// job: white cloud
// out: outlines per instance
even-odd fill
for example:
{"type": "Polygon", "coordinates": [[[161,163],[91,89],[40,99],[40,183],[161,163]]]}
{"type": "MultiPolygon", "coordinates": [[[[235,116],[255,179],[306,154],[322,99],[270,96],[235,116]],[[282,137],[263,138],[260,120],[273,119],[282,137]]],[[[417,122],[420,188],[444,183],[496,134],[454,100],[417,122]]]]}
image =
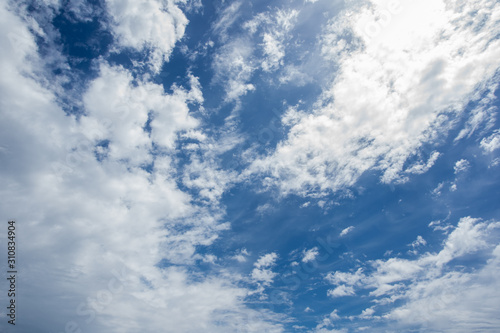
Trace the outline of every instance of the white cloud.
{"type": "MultiPolygon", "coordinates": [[[[331,272],[325,279],[338,287],[327,292],[329,296],[355,295],[357,289],[370,289],[369,296],[376,305],[361,314],[364,319],[374,318],[379,322],[383,320],[392,328],[408,329],[421,327],[446,332],[464,332],[478,330],[493,333],[500,323],[497,319],[499,313],[498,308],[493,305],[498,298],[498,281],[496,277],[500,271],[498,232],[500,222],[488,221],[466,217],[460,220],[456,228],[448,235],[443,244],[443,248],[437,253],[425,253],[413,260],[394,258],[371,261],[363,274],[360,267],[356,273],[331,272]],[[452,260],[477,254],[478,262],[470,270],[464,271],[460,264],[454,264],[452,260]],[[386,312],[380,316],[372,316],[377,311],[386,312]],[[485,320],[492,324],[488,327],[483,326],[485,320]],[[401,303],[397,305],[393,304],[397,299],[401,303]],[[388,303],[393,305],[387,310],[388,303]]],[[[424,245],[423,239],[417,238],[417,244],[424,245]]],[[[384,325],[378,331],[384,331],[384,325]]]]}
{"type": "Polygon", "coordinates": [[[347,296],[351,296],[355,294],[355,292],[352,286],[340,285],[336,287],[336,288],[328,290],[327,295],[331,297],[338,297],[347,296]]]}
{"type": "MultiPolygon", "coordinates": [[[[391,8],[386,1],[373,1],[370,5],[348,8],[332,20],[332,25],[341,24],[320,42],[326,60],[335,62],[340,69],[330,85],[325,88],[315,107],[305,111],[299,122],[291,127],[285,140],[278,144],[273,154],[260,158],[253,163],[250,171],[267,175],[264,185],[278,187],[283,194],[292,193],[317,196],[349,187],[367,170],[381,170],[384,183],[404,181],[404,166],[408,158],[417,154],[423,143],[433,143],[437,137],[446,134],[453,124],[453,119],[478,92],[489,88],[489,83],[500,63],[500,41],[493,38],[500,30],[495,22],[500,12],[500,4],[487,0],[469,2],[460,6],[447,5],[445,1],[428,0],[416,3],[406,0],[400,2],[400,8],[391,8]],[[337,50],[339,44],[334,36],[338,36],[346,43],[342,50],[337,50]],[[480,24],[471,24],[472,16],[481,17],[480,24]]],[[[409,168],[408,173],[419,173],[427,171],[439,156],[436,151],[427,163],[409,168]]]]}
{"type": "Polygon", "coordinates": [[[264,285],[270,285],[273,281],[277,274],[278,273],[276,273],[269,269],[260,269],[254,268],[251,275],[252,279],[257,282],[260,282],[264,285]]]}
{"type": "Polygon", "coordinates": [[[433,166],[440,155],[440,153],[435,151],[431,155],[428,160],[426,164],[416,164],[405,170],[405,172],[410,173],[417,174],[421,174],[425,173],[433,166]]]}
{"type": "Polygon", "coordinates": [[[413,248],[418,247],[422,245],[425,246],[427,243],[423,237],[419,235],[415,241],[410,244],[413,248]]]}
{"type": "Polygon", "coordinates": [[[339,329],[341,330],[333,329],[329,329],[322,327],[321,328],[317,328],[312,332],[317,333],[347,333],[347,330],[345,329],[339,329]]]}
{"type": "Polygon", "coordinates": [[[215,23],[212,29],[221,37],[222,41],[226,41],[228,37],[227,35],[227,31],[235,22],[241,15],[240,8],[243,2],[239,1],[235,1],[225,8],[220,14],[218,19],[215,23]]]}
{"type": "Polygon", "coordinates": [[[490,153],[494,151],[499,148],[500,148],[500,130],[495,130],[493,134],[492,134],[488,137],[482,139],[480,145],[483,150],[490,153]]]}
{"type": "Polygon", "coordinates": [[[372,308],[366,308],[368,309],[364,309],[359,317],[364,319],[368,319],[372,318],[372,317],[375,312],[376,311],[372,308]]]}
{"type": "Polygon", "coordinates": [[[256,211],[257,213],[262,215],[273,210],[274,206],[268,203],[264,203],[266,204],[260,205],[256,208],[256,211]]]}
{"type": "Polygon", "coordinates": [[[338,330],[334,328],[334,323],[332,322],[339,320],[340,318],[341,317],[337,314],[338,310],[335,310],[330,313],[331,314],[323,317],[323,318],[315,328],[315,329],[310,332],[319,333],[346,333],[349,331],[345,328],[338,330]]]}
{"type": "Polygon", "coordinates": [[[299,12],[296,10],[278,10],[273,16],[269,18],[270,23],[267,27],[266,31],[262,33],[262,45],[265,58],[261,66],[264,71],[269,72],[276,70],[283,65],[283,59],[285,56],[285,45],[286,39],[290,33],[290,31],[293,27],[297,18],[299,12]]]}
{"type": "Polygon", "coordinates": [[[176,1],[171,0],[161,1],[153,0],[149,1],[143,0],[134,1],[118,0],[106,0],[106,5],[108,12],[112,19],[111,26],[120,46],[133,48],[140,52],[150,48],[152,52],[149,60],[153,70],[158,73],[163,63],[169,56],[177,41],[182,38],[188,21],[181,9],[176,5],[176,1]]]}
{"type": "Polygon", "coordinates": [[[249,257],[249,252],[244,248],[243,247],[235,256],[231,257],[239,262],[246,262],[247,260],[248,255],[249,257]]]}
{"type": "MultiPolygon", "coordinates": [[[[175,152],[177,137],[197,128],[198,122],[190,115],[187,104],[196,104],[202,101],[197,81],[193,76],[190,91],[175,87],[170,95],[157,85],[143,80],[131,85],[131,74],[122,68],[101,64],[99,76],[90,82],[84,98],[86,113],[79,118],[67,116],[57,103],[54,93],[33,77],[41,71],[34,40],[23,21],[5,9],[6,3],[0,3],[0,64],[3,74],[0,78],[1,117],[0,130],[2,165],[0,169],[0,180],[9,191],[0,192],[0,214],[3,220],[14,217],[26,242],[19,249],[19,256],[23,258],[23,283],[26,287],[18,295],[19,302],[23,304],[25,331],[65,331],[65,324],[74,322],[83,331],[161,331],[168,327],[176,332],[233,332],[238,329],[277,332],[284,331],[271,314],[265,317],[245,306],[244,299],[250,290],[237,285],[237,276],[210,274],[194,279],[190,270],[196,258],[196,246],[209,246],[228,225],[222,222],[223,211],[216,205],[196,205],[189,194],[179,189],[174,170],[175,152]],[[153,115],[150,136],[144,129],[150,110],[153,115]],[[153,141],[159,146],[160,153],[153,154],[148,150],[153,141]],[[151,162],[152,166],[145,172],[143,164],[151,162]],[[98,150],[105,156],[100,160],[95,156],[98,150]],[[108,145],[98,146],[102,141],[109,141],[108,145]]],[[[141,5],[137,2],[124,6],[125,16],[130,15],[130,6],[141,5]]],[[[215,261],[215,256],[203,256],[208,262],[215,261]]]]}
{"type": "Polygon", "coordinates": [[[212,203],[217,203],[220,198],[225,191],[234,181],[236,176],[234,172],[226,171],[222,170],[214,161],[208,158],[201,161],[199,157],[192,155],[190,162],[186,167],[184,171],[183,184],[189,188],[198,190],[200,197],[207,200],[212,203]]]}
{"type": "Polygon", "coordinates": [[[344,237],[346,235],[354,229],[354,226],[350,226],[346,228],[341,231],[340,236],[340,237],[344,237]]]}
{"type": "Polygon", "coordinates": [[[351,286],[359,284],[365,277],[362,268],[359,268],[356,272],[352,273],[344,272],[337,271],[333,273],[330,273],[324,278],[332,284],[336,285],[345,284],[351,286]]]}
{"type": "Polygon", "coordinates": [[[340,318],[340,316],[338,314],[338,310],[336,309],[330,313],[330,318],[333,320],[339,320],[340,318]]]}
{"type": "Polygon", "coordinates": [[[110,140],[108,157],[114,160],[126,159],[135,166],[151,163],[152,159],[150,152],[152,143],[168,149],[174,148],[178,133],[195,128],[198,124],[198,120],[190,116],[188,104],[194,102],[199,103],[203,101],[196,78],[192,77],[192,90],[188,92],[175,86],[173,95],[165,94],[162,86],[147,82],[140,82],[137,86],[132,85],[132,75],[120,67],[112,67],[103,63],[100,67],[100,76],[91,82],[89,88],[83,98],[87,115],[80,120],[83,132],[89,141],[93,142],[110,140]],[[145,127],[149,116],[150,120],[151,133],[146,132],[145,127]]]}
{"type": "Polygon", "coordinates": [[[269,253],[262,256],[254,263],[255,268],[253,270],[251,274],[252,279],[256,282],[262,283],[265,286],[269,286],[273,281],[277,274],[270,269],[273,265],[274,266],[278,256],[275,252],[269,253]]]}
{"type": "MultiPolygon", "coordinates": [[[[416,255],[419,253],[418,249],[420,246],[424,246],[428,244],[427,243],[423,237],[419,235],[416,240],[409,244],[407,245],[412,247],[412,249],[407,252],[410,254],[416,255]]],[[[437,227],[435,227],[434,230],[437,230],[437,227]]],[[[432,226],[431,224],[430,226],[432,226]]]]}
{"type": "Polygon", "coordinates": [[[437,187],[431,191],[432,194],[436,196],[442,195],[441,194],[441,192],[444,186],[444,182],[440,182],[442,183],[439,183],[437,187]]]}
{"type": "Polygon", "coordinates": [[[220,82],[224,82],[226,93],[226,101],[237,102],[241,96],[244,96],[247,92],[255,90],[254,85],[249,82],[254,70],[255,65],[253,63],[252,52],[253,50],[247,41],[243,39],[232,39],[219,50],[215,57],[213,65],[216,73],[215,79],[220,82]]]}
{"type": "MultiPolygon", "coordinates": [[[[250,82],[255,70],[261,68],[267,72],[274,71],[283,65],[283,59],[285,55],[285,42],[288,37],[288,33],[292,29],[298,14],[296,10],[279,10],[260,13],[242,24],[244,31],[235,35],[231,39],[227,39],[227,29],[235,24],[236,19],[241,15],[241,2],[235,2],[226,7],[213,27],[214,31],[218,36],[223,45],[217,51],[212,65],[215,71],[215,81],[224,84],[226,94],[225,102],[236,102],[236,109],[239,109],[239,98],[256,89],[250,82]],[[257,61],[257,49],[262,50],[263,58],[257,61]],[[253,36],[259,30],[258,38],[253,36]]],[[[296,73],[288,73],[290,77],[299,75],[296,73]]]]}
{"type": "Polygon", "coordinates": [[[495,92],[499,86],[496,80],[486,87],[486,93],[482,96],[472,96],[473,101],[477,102],[477,106],[472,109],[464,128],[458,134],[454,141],[458,141],[464,138],[468,138],[475,132],[484,128],[489,129],[494,126],[496,119],[498,108],[491,103],[495,98],[495,92]]]}
{"type": "Polygon", "coordinates": [[[256,268],[261,268],[270,267],[274,265],[276,260],[277,260],[278,256],[277,254],[273,252],[274,253],[269,253],[264,255],[259,258],[255,264],[254,264],[256,268]]]}
{"type": "Polygon", "coordinates": [[[470,167],[470,162],[464,159],[461,159],[455,163],[454,170],[455,174],[458,174],[467,171],[470,167]]]}
{"type": "Polygon", "coordinates": [[[316,247],[313,248],[308,250],[305,250],[303,251],[303,255],[302,262],[306,263],[315,260],[319,253],[318,248],[316,247]]]}

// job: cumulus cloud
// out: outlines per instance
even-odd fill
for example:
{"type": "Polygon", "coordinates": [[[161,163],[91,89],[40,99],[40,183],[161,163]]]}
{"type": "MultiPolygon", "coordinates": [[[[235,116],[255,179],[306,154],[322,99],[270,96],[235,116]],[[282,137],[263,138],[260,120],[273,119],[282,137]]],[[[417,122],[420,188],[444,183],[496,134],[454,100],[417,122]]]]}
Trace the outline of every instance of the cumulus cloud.
{"type": "Polygon", "coordinates": [[[274,253],[269,253],[264,255],[259,258],[255,264],[254,264],[256,268],[263,268],[270,267],[274,265],[276,260],[277,260],[278,256],[277,254],[273,252],[274,253]]]}
{"type": "Polygon", "coordinates": [[[355,294],[354,290],[352,286],[340,285],[335,288],[330,290],[328,290],[327,295],[331,297],[335,297],[350,296],[355,294]]]}
{"type": "Polygon", "coordinates": [[[273,265],[274,266],[278,256],[275,252],[269,253],[262,256],[254,263],[255,268],[253,270],[251,274],[252,279],[256,282],[262,283],[263,285],[268,286],[272,283],[277,274],[270,269],[273,265]]]}
{"type": "Polygon", "coordinates": [[[89,88],[83,98],[87,115],[81,119],[83,130],[89,140],[96,141],[110,140],[108,147],[109,152],[108,157],[117,160],[126,159],[135,165],[145,164],[151,162],[150,150],[153,143],[168,149],[174,148],[177,135],[180,131],[187,131],[194,128],[198,125],[198,121],[189,114],[189,102],[203,102],[196,77],[191,77],[193,89],[189,92],[174,86],[174,93],[170,95],[164,93],[162,86],[147,82],[142,82],[134,86],[132,82],[132,76],[128,71],[120,67],[112,67],[106,64],[101,64],[100,76],[91,82],[89,88]],[[150,132],[146,130],[146,124],[149,120],[150,132]]]}
{"type": "MultiPolygon", "coordinates": [[[[356,295],[359,290],[370,290],[369,295],[376,305],[361,314],[364,319],[368,319],[378,310],[386,311],[377,320],[384,319],[389,326],[404,329],[423,327],[444,332],[463,332],[480,329],[486,332],[494,332],[500,322],[491,318],[498,318],[498,309],[492,305],[498,297],[498,279],[494,278],[500,269],[498,257],[499,253],[498,234],[500,223],[466,217],[461,219],[456,227],[445,239],[441,250],[436,253],[425,253],[414,259],[391,258],[386,260],[375,260],[368,263],[364,270],[360,268],[355,272],[334,272],[327,275],[326,280],[337,287],[328,291],[328,295],[334,297],[356,295]],[[460,264],[453,262],[467,256],[478,256],[477,265],[466,271],[462,270],[460,264]],[[484,320],[491,323],[485,327],[484,320]],[[393,303],[398,299],[400,306],[393,303]],[[384,306],[392,304],[389,310],[384,306]]],[[[418,246],[426,244],[420,236],[412,245],[418,246]]]]}
{"type": "Polygon", "coordinates": [[[499,148],[500,148],[500,130],[495,130],[495,132],[489,136],[485,138],[483,138],[480,144],[481,148],[486,152],[490,153],[494,151],[499,148]]]}
{"type": "Polygon", "coordinates": [[[423,2],[401,1],[398,7],[387,1],[371,1],[369,5],[352,4],[332,20],[320,42],[325,58],[338,66],[338,73],[330,85],[323,88],[323,93],[315,106],[303,111],[303,116],[289,130],[286,138],[277,145],[274,153],[260,158],[252,164],[251,172],[266,174],[265,186],[277,186],[283,194],[292,193],[316,196],[340,190],[353,185],[363,173],[369,170],[379,170],[384,183],[405,181],[404,173],[423,173],[431,167],[439,155],[433,152],[427,163],[414,165],[405,170],[406,161],[417,154],[423,143],[433,143],[437,137],[448,132],[453,124],[452,119],[462,112],[468,101],[487,89],[499,65],[500,42],[493,38],[500,31],[496,22],[500,9],[497,3],[486,0],[457,5],[431,0],[423,2]],[[473,20],[471,15],[480,16],[481,20],[473,20]]]}
{"type": "Polygon", "coordinates": [[[336,271],[337,272],[331,273],[330,273],[325,277],[327,281],[328,281],[332,284],[336,285],[345,284],[351,286],[358,284],[364,277],[363,271],[360,267],[356,272],[353,273],[336,271]]]}
{"type": "Polygon", "coordinates": [[[455,174],[458,174],[467,171],[470,167],[470,162],[465,159],[461,159],[455,163],[454,170],[455,174]]]}
{"type": "MultiPolygon", "coordinates": [[[[85,113],[78,116],[65,114],[52,91],[35,77],[41,70],[35,40],[23,21],[7,9],[4,2],[0,6],[0,25],[3,32],[0,38],[0,62],[4,75],[0,79],[1,116],[0,129],[2,163],[0,177],[5,190],[0,193],[0,210],[3,220],[16,217],[20,232],[27,241],[19,249],[22,265],[24,289],[18,293],[18,302],[24,304],[24,318],[19,327],[22,331],[63,331],[70,327],[94,332],[114,330],[129,332],[139,329],[147,332],[160,331],[167,327],[177,332],[205,331],[210,332],[230,332],[238,329],[277,332],[284,330],[272,317],[262,318],[243,303],[248,290],[236,285],[234,276],[207,275],[193,280],[190,268],[196,259],[197,246],[211,244],[229,224],[222,222],[223,211],[216,204],[196,205],[189,194],[179,188],[174,165],[178,137],[198,128],[198,121],[190,115],[188,105],[202,103],[197,78],[191,77],[191,90],[173,87],[172,93],[166,94],[161,86],[148,81],[132,81],[132,74],[123,68],[101,63],[98,76],[89,83],[83,101],[85,113]]],[[[118,29],[126,45],[138,46],[141,38],[171,38],[147,33],[148,20],[162,20],[155,25],[170,24],[165,12],[150,1],[141,12],[140,2],[119,4],[113,2],[113,14],[131,24],[135,20],[142,37],[122,27],[118,29]]],[[[173,40],[168,39],[158,45],[165,53],[173,40]]],[[[216,257],[204,255],[205,260],[214,261],[216,257]]]]}
{"type": "MultiPolygon", "coordinates": [[[[235,122],[227,121],[218,139],[210,138],[202,118],[195,116],[205,102],[199,78],[188,73],[183,84],[166,87],[152,80],[183,36],[188,21],[180,8],[199,8],[201,1],[168,0],[136,1],[106,0],[100,14],[110,19],[108,28],[115,38],[110,52],[141,53],[152,71],[142,76],[125,67],[108,63],[105,56],[92,60],[93,75],[83,81],[77,93],[63,87],[66,76],[54,85],[36,48],[56,36],[26,16],[22,20],[0,3],[0,69],[0,131],[1,179],[0,211],[4,221],[15,215],[23,243],[20,249],[24,287],[18,297],[26,317],[20,327],[25,331],[63,331],[76,326],[84,331],[157,332],[167,327],[176,332],[282,332],[289,319],[249,308],[244,300],[275,283],[278,253],[262,254],[245,277],[218,267],[202,273],[196,263],[222,267],[224,259],[244,267],[251,253],[243,248],[225,256],[199,250],[212,245],[230,226],[220,199],[235,182],[248,179],[221,167],[220,157],[245,139],[238,136],[235,122]],[[67,94],[82,112],[69,115],[61,106],[60,95],[67,94]]],[[[449,120],[461,112],[465,103],[490,90],[471,114],[457,140],[492,122],[495,110],[487,107],[493,86],[488,81],[498,67],[500,45],[490,37],[498,35],[499,5],[492,1],[478,0],[460,5],[430,0],[419,4],[431,13],[421,11],[410,1],[403,1],[401,8],[379,0],[368,3],[347,2],[347,9],[326,24],[316,47],[318,56],[335,75],[312,107],[299,103],[287,110],[281,119],[288,132],[284,140],[255,161],[246,172],[264,177],[264,185],[278,187],[284,194],[295,193],[316,197],[352,186],[366,170],[380,170],[384,183],[397,182],[428,171],[441,155],[436,150],[426,155],[418,149],[451,127],[449,120]],[[469,15],[474,11],[481,19],[479,24],[469,15]]],[[[374,260],[346,272],[327,273],[328,297],[356,297],[361,291],[376,304],[356,317],[365,320],[396,321],[397,325],[424,326],[437,330],[473,330],[485,322],[498,327],[497,295],[500,251],[496,239],[498,223],[463,217],[455,228],[437,223],[431,227],[449,232],[439,253],[420,253],[426,242],[420,235],[410,246],[418,257],[374,260]],[[458,261],[474,257],[477,265],[465,271],[458,261]],[[467,301],[457,305],[455,293],[467,301]],[[397,303],[391,310],[383,306],[397,303]]],[[[254,74],[273,75],[282,84],[304,85],[312,81],[300,63],[288,64],[289,42],[301,14],[296,10],[269,8],[235,29],[245,3],[236,1],[222,10],[211,32],[218,34],[217,46],[211,40],[205,44],[213,48],[214,83],[223,85],[223,101],[241,107],[241,97],[259,87],[254,74]]],[[[67,6],[77,20],[91,22],[93,14],[84,1],[70,1],[67,6]]],[[[313,332],[347,332],[332,323],[341,319],[336,309],[324,318],[313,332]]],[[[296,252],[294,268],[317,259],[318,247],[296,252]]],[[[484,152],[494,152],[498,147],[498,129],[479,143],[484,152]]],[[[50,25],[59,8],[58,1],[44,1],[50,13],[44,24],[50,25]]],[[[462,160],[455,165],[456,174],[466,169],[469,162],[462,160]]],[[[62,50],[50,55],[52,61],[63,59],[62,50]]],[[[342,238],[354,229],[352,225],[339,233],[342,238]]],[[[441,182],[433,194],[440,194],[445,185],[441,182]]],[[[320,207],[330,207],[326,200],[317,201],[320,207]]],[[[256,211],[265,212],[270,206],[262,204],[256,211]]],[[[246,155],[250,161],[256,156],[251,149],[246,155]]]]}
{"type": "Polygon", "coordinates": [[[111,27],[120,47],[129,47],[139,51],[145,51],[149,49],[151,53],[149,60],[152,68],[155,72],[159,71],[164,61],[168,59],[177,41],[183,37],[188,20],[182,11],[173,0],[161,1],[154,0],[150,1],[143,0],[135,1],[113,0],[107,0],[106,5],[108,12],[112,19],[111,27]]]}

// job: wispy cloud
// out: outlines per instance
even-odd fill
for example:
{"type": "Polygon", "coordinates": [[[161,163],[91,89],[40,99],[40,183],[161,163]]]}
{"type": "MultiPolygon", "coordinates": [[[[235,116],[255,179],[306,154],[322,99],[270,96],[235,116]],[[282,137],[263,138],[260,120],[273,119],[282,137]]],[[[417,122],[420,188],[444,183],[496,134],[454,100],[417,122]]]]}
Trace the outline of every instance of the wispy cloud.
{"type": "MultiPolygon", "coordinates": [[[[497,289],[498,281],[490,278],[499,270],[498,261],[499,244],[497,236],[500,222],[486,221],[465,217],[460,220],[457,227],[447,236],[440,251],[436,253],[425,253],[413,260],[393,258],[368,262],[365,270],[359,269],[354,272],[331,272],[325,279],[337,287],[328,291],[330,297],[355,296],[359,290],[366,289],[370,290],[369,295],[377,305],[368,312],[364,312],[360,315],[366,319],[379,308],[392,304],[388,311],[380,317],[388,321],[394,320],[402,327],[418,327],[425,324],[427,328],[452,332],[479,329],[493,332],[499,323],[494,320],[490,329],[484,328],[478,318],[496,318],[497,310],[490,306],[497,296],[485,294],[497,289]],[[463,272],[459,265],[452,264],[453,261],[467,255],[479,255],[482,260],[471,271],[463,272]],[[467,302],[457,302],[457,298],[469,300],[467,302]],[[477,302],[484,296],[481,307],[477,302]],[[393,304],[397,300],[404,303],[400,305],[393,304]],[[455,316],[459,312],[463,314],[460,319],[455,316]]],[[[427,244],[423,237],[419,236],[410,246],[415,247],[427,244]]]]}

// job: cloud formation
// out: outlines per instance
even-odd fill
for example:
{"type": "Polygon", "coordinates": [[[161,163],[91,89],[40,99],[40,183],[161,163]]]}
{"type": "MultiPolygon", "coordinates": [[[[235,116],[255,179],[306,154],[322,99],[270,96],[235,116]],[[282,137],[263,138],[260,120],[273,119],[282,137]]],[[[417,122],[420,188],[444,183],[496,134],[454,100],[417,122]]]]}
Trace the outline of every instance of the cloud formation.
{"type": "Polygon", "coordinates": [[[335,63],[339,68],[338,73],[330,85],[324,88],[321,96],[313,108],[300,112],[291,110],[286,114],[295,113],[286,138],[278,144],[273,154],[262,157],[253,163],[251,168],[253,172],[267,174],[265,185],[276,186],[283,194],[292,193],[307,196],[325,195],[351,186],[368,170],[379,170],[384,183],[402,182],[406,180],[405,173],[422,173],[430,168],[439,155],[433,152],[426,164],[413,166],[407,169],[405,163],[412,156],[418,156],[420,147],[425,143],[431,143],[447,132],[452,125],[451,119],[462,112],[468,101],[488,87],[498,67],[500,48],[499,41],[491,37],[499,34],[496,20],[500,11],[498,4],[486,0],[453,5],[444,1],[429,1],[417,4],[410,1],[374,1],[364,5],[353,4],[330,20],[320,44],[325,58],[335,63]],[[470,21],[476,13],[482,20],[470,21]]]}
{"type": "MultiPolygon", "coordinates": [[[[369,296],[376,305],[369,312],[363,311],[361,317],[368,319],[384,320],[388,326],[404,329],[417,328],[428,330],[437,330],[445,332],[464,332],[474,330],[481,330],[487,332],[494,332],[500,323],[494,319],[498,317],[498,311],[493,304],[497,298],[498,280],[494,277],[499,271],[499,255],[498,230],[500,223],[495,221],[484,221],[465,216],[443,242],[442,248],[436,253],[424,253],[412,260],[393,257],[385,260],[375,260],[367,263],[367,267],[359,268],[354,272],[332,272],[326,276],[326,280],[337,287],[328,291],[330,297],[353,296],[364,290],[369,290],[369,296]],[[465,271],[461,270],[460,259],[468,256],[476,256],[477,264],[465,271]],[[371,316],[377,309],[383,313],[376,318],[371,316]],[[383,312],[388,304],[392,305],[387,312],[383,312]],[[394,305],[397,300],[402,305],[394,305]]],[[[412,243],[413,247],[427,244],[419,235],[416,241],[412,243]]]]}

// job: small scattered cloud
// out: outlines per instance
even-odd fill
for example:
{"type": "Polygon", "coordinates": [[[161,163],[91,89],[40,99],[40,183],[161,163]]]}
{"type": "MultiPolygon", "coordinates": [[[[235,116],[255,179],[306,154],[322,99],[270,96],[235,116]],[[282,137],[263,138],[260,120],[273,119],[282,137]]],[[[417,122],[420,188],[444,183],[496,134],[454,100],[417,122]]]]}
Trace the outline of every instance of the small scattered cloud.
{"type": "Polygon", "coordinates": [[[466,171],[470,168],[470,164],[468,160],[464,159],[461,159],[455,163],[454,170],[455,174],[457,174],[462,173],[466,171]]]}
{"type": "Polygon", "coordinates": [[[273,272],[270,268],[275,265],[278,255],[274,253],[269,253],[262,256],[254,263],[255,268],[253,270],[251,274],[252,279],[256,282],[260,283],[265,286],[269,286],[273,281],[277,274],[277,273],[273,272]]]}
{"type": "Polygon", "coordinates": [[[318,248],[316,247],[313,248],[308,250],[304,250],[303,253],[302,262],[307,263],[315,260],[319,253],[318,248]]]}
{"type": "Polygon", "coordinates": [[[482,139],[480,143],[481,148],[486,152],[490,153],[500,148],[500,130],[495,130],[493,134],[492,134],[488,137],[482,139]]]}
{"type": "Polygon", "coordinates": [[[244,248],[240,250],[232,257],[233,259],[238,261],[239,262],[246,262],[248,257],[251,254],[244,248]]]}
{"type": "Polygon", "coordinates": [[[340,236],[340,237],[344,237],[345,236],[349,233],[354,229],[354,226],[350,226],[346,228],[341,231],[340,236]]]}
{"type": "Polygon", "coordinates": [[[277,254],[273,252],[274,253],[269,253],[264,255],[260,257],[254,265],[257,268],[262,268],[269,267],[274,265],[278,257],[278,255],[277,254]]]}
{"type": "Polygon", "coordinates": [[[419,235],[418,237],[417,235],[417,239],[410,244],[408,245],[411,246],[413,248],[420,247],[418,246],[423,246],[427,245],[427,243],[423,237],[419,235]]]}
{"type": "Polygon", "coordinates": [[[430,169],[435,163],[440,156],[442,154],[438,153],[440,152],[434,151],[429,158],[426,164],[416,164],[412,166],[405,171],[408,173],[417,174],[421,174],[425,173],[430,170],[430,169]]]}
{"type": "Polygon", "coordinates": [[[418,249],[420,246],[424,246],[428,244],[427,243],[423,237],[419,235],[418,237],[417,235],[417,239],[410,244],[408,244],[412,249],[407,252],[414,255],[418,254],[418,249]]]}
{"type": "Polygon", "coordinates": [[[347,296],[351,296],[355,295],[355,292],[353,287],[352,286],[340,285],[336,287],[336,288],[328,290],[327,295],[333,298],[347,296]]]}

